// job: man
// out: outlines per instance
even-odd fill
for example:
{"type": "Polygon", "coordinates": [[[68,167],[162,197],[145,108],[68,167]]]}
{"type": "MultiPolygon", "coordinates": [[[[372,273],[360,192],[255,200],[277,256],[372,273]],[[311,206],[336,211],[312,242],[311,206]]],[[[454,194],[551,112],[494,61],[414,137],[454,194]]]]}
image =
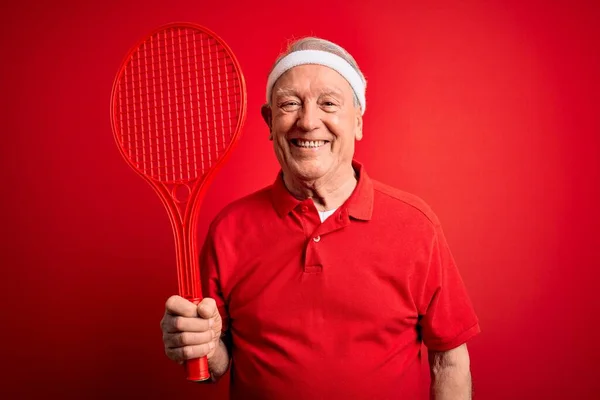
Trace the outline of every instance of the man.
{"type": "Polygon", "coordinates": [[[471,399],[471,385],[469,359],[466,342],[479,332],[479,324],[436,217],[421,199],[370,179],[364,167],[353,159],[355,141],[362,139],[366,81],[352,57],[341,47],[318,38],[305,38],[294,43],[276,62],[267,82],[267,101],[262,110],[281,170],[274,184],[227,206],[212,223],[201,254],[203,300],[198,307],[176,295],[168,299],[162,325],[166,355],[178,362],[207,355],[213,382],[223,375],[231,364],[231,399],[418,399],[421,342],[428,348],[432,380],[431,394],[434,399],[471,399]]]}

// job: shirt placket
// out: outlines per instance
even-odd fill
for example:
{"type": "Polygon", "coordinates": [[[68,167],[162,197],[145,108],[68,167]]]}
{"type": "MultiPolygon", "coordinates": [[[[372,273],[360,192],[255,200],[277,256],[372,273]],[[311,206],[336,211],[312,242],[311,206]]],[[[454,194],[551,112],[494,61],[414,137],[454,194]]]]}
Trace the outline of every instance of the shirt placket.
{"type": "Polygon", "coordinates": [[[329,234],[345,227],[350,223],[346,209],[338,210],[321,224],[318,212],[311,200],[307,200],[299,205],[302,216],[303,225],[306,238],[303,261],[303,269],[305,273],[314,274],[318,274],[322,272],[324,267],[321,255],[323,246],[327,245],[327,238],[329,234]]]}

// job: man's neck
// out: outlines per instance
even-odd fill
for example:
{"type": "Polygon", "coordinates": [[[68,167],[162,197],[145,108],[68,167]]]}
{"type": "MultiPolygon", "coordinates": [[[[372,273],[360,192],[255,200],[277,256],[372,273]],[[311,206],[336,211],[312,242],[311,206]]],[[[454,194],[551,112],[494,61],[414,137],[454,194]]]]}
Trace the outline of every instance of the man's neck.
{"type": "Polygon", "coordinates": [[[339,207],[348,199],[354,190],[357,184],[357,178],[354,170],[350,164],[347,169],[340,171],[332,177],[325,176],[315,181],[303,181],[284,173],[283,179],[286,187],[293,196],[301,200],[311,198],[319,211],[331,210],[339,207]]]}

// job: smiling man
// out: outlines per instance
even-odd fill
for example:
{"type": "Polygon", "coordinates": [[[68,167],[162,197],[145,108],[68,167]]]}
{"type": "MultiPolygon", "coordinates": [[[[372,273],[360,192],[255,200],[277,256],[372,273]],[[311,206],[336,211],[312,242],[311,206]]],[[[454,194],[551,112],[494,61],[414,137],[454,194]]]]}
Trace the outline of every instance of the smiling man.
{"type": "Polygon", "coordinates": [[[231,399],[419,399],[422,342],[428,348],[432,399],[471,399],[470,363],[466,342],[480,331],[476,316],[435,214],[419,198],[370,179],[364,166],[354,159],[355,142],[362,138],[366,82],[354,59],[340,46],[318,38],[305,38],[294,43],[276,62],[268,78],[265,105],[261,108],[281,169],[273,185],[228,205],[211,224],[201,255],[203,301],[197,306],[178,296],[169,297],[161,324],[166,355],[178,362],[207,355],[213,382],[223,375],[231,365],[231,399]]]}

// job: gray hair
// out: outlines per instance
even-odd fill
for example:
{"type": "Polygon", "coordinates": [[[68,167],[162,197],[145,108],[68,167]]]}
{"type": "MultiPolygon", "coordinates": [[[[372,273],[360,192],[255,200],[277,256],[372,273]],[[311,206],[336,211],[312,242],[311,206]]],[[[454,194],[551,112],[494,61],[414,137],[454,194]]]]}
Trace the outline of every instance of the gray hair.
{"type": "MultiPolygon", "coordinates": [[[[282,58],[293,52],[303,50],[319,50],[328,52],[336,55],[340,57],[350,64],[350,65],[360,76],[366,88],[367,82],[365,77],[355,60],[349,52],[339,45],[330,41],[316,37],[305,37],[289,43],[287,49],[276,60],[271,70],[277,65],[282,58]]],[[[360,105],[358,98],[353,91],[353,99],[355,107],[360,105]]]]}

